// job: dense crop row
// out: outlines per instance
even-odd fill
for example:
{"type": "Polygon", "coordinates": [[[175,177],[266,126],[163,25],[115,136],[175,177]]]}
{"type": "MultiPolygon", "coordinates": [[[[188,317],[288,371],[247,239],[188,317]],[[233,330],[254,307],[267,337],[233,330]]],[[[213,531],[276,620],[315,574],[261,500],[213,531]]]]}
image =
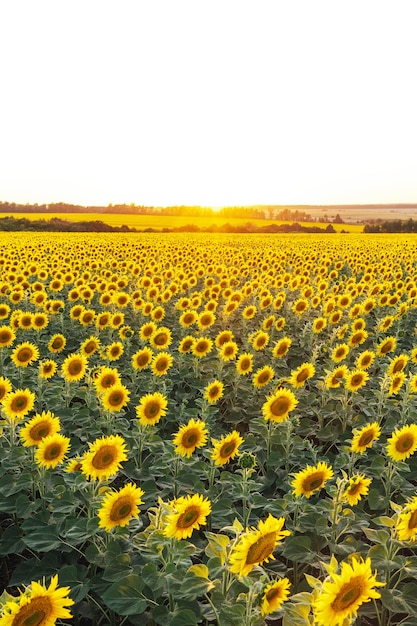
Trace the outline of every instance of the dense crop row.
{"type": "Polygon", "coordinates": [[[0,626],[59,623],[193,626],[199,624],[235,625],[344,626],[348,625],[413,626],[417,609],[417,557],[413,556],[417,529],[417,411],[417,258],[414,239],[364,236],[262,236],[96,235],[4,235],[0,240],[0,394],[2,429],[0,441],[0,575],[3,585],[0,626]]]}

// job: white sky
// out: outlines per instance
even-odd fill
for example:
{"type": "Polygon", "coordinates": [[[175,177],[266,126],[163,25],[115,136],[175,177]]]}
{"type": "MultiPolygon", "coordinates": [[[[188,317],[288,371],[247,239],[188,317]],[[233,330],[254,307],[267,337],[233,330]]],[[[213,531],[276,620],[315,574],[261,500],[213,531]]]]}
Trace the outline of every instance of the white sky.
{"type": "Polygon", "coordinates": [[[117,0],[0,0],[0,200],[44,203],[60,201],[83,204],[130,203],[152,205],[195,204],[201,205],[374,203],[417,202],[417,2],[413,0],[117,0]]]}

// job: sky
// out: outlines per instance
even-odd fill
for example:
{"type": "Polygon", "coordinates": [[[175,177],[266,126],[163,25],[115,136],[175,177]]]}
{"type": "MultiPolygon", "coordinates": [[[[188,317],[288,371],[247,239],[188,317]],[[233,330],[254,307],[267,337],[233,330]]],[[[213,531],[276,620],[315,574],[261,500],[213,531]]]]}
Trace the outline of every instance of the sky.
{"type": "Polygon", "coordinates": [[[152,206],[187,205],[213,206],[267,204],[327,204],[417,202],[417,118],[415,0],[70,0],[0,0],[0,200],[21,203],[65,202],[87,206],[123,203],[152,206]]]}

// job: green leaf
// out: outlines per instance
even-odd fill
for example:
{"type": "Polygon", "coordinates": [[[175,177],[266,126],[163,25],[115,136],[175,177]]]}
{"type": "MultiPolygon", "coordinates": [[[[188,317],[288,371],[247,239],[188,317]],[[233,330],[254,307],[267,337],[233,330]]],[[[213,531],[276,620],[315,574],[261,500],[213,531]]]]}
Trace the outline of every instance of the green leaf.
{"type": "Polygon", "coordinates": [[[147,609],[147,602],[141,593],[143,586],[143,580],[137,573],[132,573],[119,580],[109,587],[105,593],[100,596],[108,607],[120,615],[136,615],[141,614],[147,609]]]}
{"type": "Polygon", "coordinates": [[[302,563],[307,563],[313,561],[316,557],[315,552],[311,550],[311,540],[308,536],[303,535],[299,536],[295,536],[287,537],[284,541],[282,552],[282,555],[286,558],[292,561],[302,563]]]}
{"type": "Polygon", "coordinates": [[[14,570],[9,583],[10,586],[28,585],[33,581],[38,581],[45,577],[53,576],[55,574],[59,571],[58,556],[56,552],[52,552],[45,555],[41,560],[34,557],[20,563],[14,570]]]}
{"type": "Polygon", "coordinates": [[[169,626],[197,626],[198,623],[195,614],[189,609],[183,609],[178,612],[171,618],[169,622],[169,626]]]}
{"type": "Polygon", "coordinates": [[[369,528],[364,527],[363,530],[369,540],[376,544],[386,545],[390,538],[390,534],[384,530],[377,530],[369,528]]]}
{"type": "Polygon", "coordinates": [[[379,490],[375,488],[369,489],[368,498],[368,503],[371,510],[379,510],[386,509],[389,504],[389,496],[382,496],[379,490]]]}
{"type": "Polygon", "coordinates": [[[6,528],[1,535],[0,544],[0,555],[14,554],[18,554],[24,551],[26,546],[22,538],[22,533],[19,526],[13,525],[6,528]]]}
{"type": "Polygon", "coordinates": [[[88,569],[82,565],[67,565],[59,568],[59,586],[70,586],[70,597],[76,602],[78,602],[86,596],[89,590],[88,569]]]}
{"type": "Polygon", "coordinates": [[[238,603],[228,604],[230,603],[223,603],[220,610],[219,623],[223,626],[241,626],[244,622],[245,608],[242,604],[238,603]]]}

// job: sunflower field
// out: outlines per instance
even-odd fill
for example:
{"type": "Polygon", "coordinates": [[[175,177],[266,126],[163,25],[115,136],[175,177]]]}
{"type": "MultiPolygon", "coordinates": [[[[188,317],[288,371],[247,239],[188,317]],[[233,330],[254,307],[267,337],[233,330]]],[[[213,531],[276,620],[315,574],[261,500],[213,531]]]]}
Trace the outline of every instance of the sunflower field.
{"type": "Polygon", "coordinates": [[[295,235],[109,234],[2,233],[0,243],[0,626],[51,626],[55,624],[149,626],[416,626],[417,610],[417,240],[415,236],[343,235],[295,235]]]}

